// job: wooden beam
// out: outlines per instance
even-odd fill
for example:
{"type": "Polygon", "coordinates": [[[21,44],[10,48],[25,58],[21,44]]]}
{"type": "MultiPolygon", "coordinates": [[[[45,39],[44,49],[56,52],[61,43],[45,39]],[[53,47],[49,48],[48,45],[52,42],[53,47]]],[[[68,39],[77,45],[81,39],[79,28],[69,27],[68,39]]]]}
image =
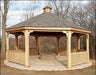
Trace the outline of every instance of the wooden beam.
{"type": "Polygon", "coordinates": [[[89,34],[86,34],[86,47],[88,55],[88,64],[90,62],[89,57],[89,34]]]}
{"type": "MultiPolygon", "coordinates": [[[[39,37],[57,37],[58,35],[40,35],[38,34],[39,37]]],[[[66,37],[63,35],[59,35],[61,37],[66,37]]],[[[34,34],[30,36],[35,36],[35,34],[34,34]]]]}
{"type": "Polygon", "coordinates": [[[38,42],[38,36],[35,36],[36,42],[36,48],[38,52],[38,56],[39,54],[39,49],[38,45],[39,47],[38,42]]]}
{"type": "Polygon", "coordinates": [[[67,56],[68,60],[67,65],[68,68],[71,68],[71,36],[72,32],[70,31],[68,31],[67,35],[66,33],[67,37],[67,56]]]}
{"type": "Polygon", "coordinates": [[[54,27],[21,27],[19,28],[6,29],[5,31],[8,32],[9,30],[9,32],[13,31],[18,32],[19,31],[26,30],[39,31],[43,31],[46,32],[44,31],[51,32],[56,32],[69,31],[73,31],[79,33],[86,34],[87,33],[91,33],[91,31],[85,30],[74,28],[62,28],[58,27],[60,28],[54,27]]]}
{"type": "Polygon", "coordinates": [[[25,27],[21,27],[17,28],[5,29],[6,32],[12,31],[16,31],[17,32],[23,30],[25,30],[25,27]]]}
{"type": "Polygon", "coordinates": [[[29,34],[31,34],[27,31],[29,30],[25,30],[24,32],[25,38],[25,65],[26,69],[28,67],[30,67],[29,60],[29,34]]]}
{"type": "Polygon", "coordinates": [[[9,33],[7,31],[6,36],[6,59],[8,62],[8,56],[9,44],[9,33]]]}
{"type": "Polygon", "coordinates": [[[82,34],[85,33],[91,33],[91,31],[79,29],[75,28],[71,28],[71,30],[77,32],[75,31],[82,33],[82,34]]]}
{"type": "Polygon", "coordinates": [[[60,28],[54,27],[25,27],[25,29],[32,29],[34,31],[39,31],[37,30],[42,31],[52,31],[50,30],[55,31],[62,31],[60,32],[65,31],[72,31],[77,32],[80,33],[78,32],[82,33],[84,32],[85,33],[91,33],[91,31],[85,30],[74,28],[62,28],[58,27],[60,28]]]}
{"type": "Polygon", "coordinates": [[[33,29],[33,31],[37,29],[44,30],[63,30],[64,32],[64,28],[66,30],[70,30],[72,28],[65,28],[57,27],[59,28],[55,27],[25,27],[25,29],[33,29]]]}
{"type": "Polygon", "coordinates": [[[81,49],[80,48],[80,35],[78,35],[77,38],[77,50],[81,49]]]}
{"type": "Polygon", "coordinates": [[[61,31],[66,34],[68,32],[66,31],[61,31]]]}
{"type": "Polygon", "coordinates": [[[18,50],[18,36],[19,35],[15,34],[15,49],[18,50]]]}
{"type": "Polygon", "coordinates": [[[59,42],[60,38],[59,36],[55,38],[57,38],[57,55],[60,56],[59,46],[59,42]]]}

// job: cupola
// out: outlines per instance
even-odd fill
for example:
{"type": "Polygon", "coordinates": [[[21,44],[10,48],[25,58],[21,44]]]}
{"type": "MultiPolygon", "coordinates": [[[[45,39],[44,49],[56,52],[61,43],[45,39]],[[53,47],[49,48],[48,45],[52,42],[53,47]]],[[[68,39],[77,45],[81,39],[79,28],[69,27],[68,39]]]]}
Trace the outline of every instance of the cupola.
{"type": "Polygon", "coordinates": [[[47,6],[43,8],[44,12],[48,12],[51,13],[52,9],[51,7],[47,6]]]}

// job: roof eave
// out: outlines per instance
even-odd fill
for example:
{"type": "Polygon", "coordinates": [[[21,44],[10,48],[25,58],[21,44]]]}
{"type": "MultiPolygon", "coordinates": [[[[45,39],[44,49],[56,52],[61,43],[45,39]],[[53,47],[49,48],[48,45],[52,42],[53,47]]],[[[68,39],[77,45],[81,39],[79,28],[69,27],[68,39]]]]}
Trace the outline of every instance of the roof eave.
{"type": "Polygon", "coordinates": [[[6,32],[14,31],[21,30],[25,30],[25,27],[18,27],[20,28],[15,28],[5,29],[6,32]]]}
{"type": "Polygon", "coordinates": [[[83,34],[83,32],[87,33],[91,33],[91,31],[80,29],[75,28],[71,28],[72,31],[82,32],[83,34]]]}
{"type": "Polygon", "coordinates": [[[50,30],[48,31],[52,30],[63,31],[71,31],[76,32],[87,33],[91,33],[91,31],[85,30],[74,28],[60,28],[52,27],[54,28],[50,27],[19,27],[21,28],[17,28],[7,29],[4,31],[9,32],[13,31],[26,30],[33,30],[34,31],[43,30],[41,31],[46,30],[50,30]]]}

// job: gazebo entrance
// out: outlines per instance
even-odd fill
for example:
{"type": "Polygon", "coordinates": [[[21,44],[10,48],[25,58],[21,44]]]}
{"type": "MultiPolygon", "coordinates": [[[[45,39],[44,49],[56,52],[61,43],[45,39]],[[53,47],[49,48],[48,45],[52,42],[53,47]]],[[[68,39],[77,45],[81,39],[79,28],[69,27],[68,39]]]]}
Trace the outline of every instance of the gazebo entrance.
{"type": "Polygon", "coordinates": [[[50,37],[46,36],[42,36],[38,38],[39,48],[39,54],[57,54],[57,41],[56,37],[50,37]]]}
{"type": "MultiPolygon", "coordinates": [[[[65,37],[67,36],[63,33],[61,32],[34,32],[29,34],[31,35],[29,36],[34,36],[36,41],[36,48],[38,52],[38,54],[43,53],[48,53],[46,54],[55,53],[57,55],[59,55],[60,51],[60,46],[59,48],[60,44],[59,45],[60,41],[60,38],[65,37]],[[54,38],[55,39],[54,43],[55,41],[55,45],[56,49],[50,49],[50,47],[48,51],[48,49],[49,46],[48,45],[44,45],[47,47],[47,49],[40,50],[39,45],[39,41],[41,37],[43,40],[44,37],[49,38],[54,38]]],[[[49,40],[50,42],[50,39],[49,40]]]]}

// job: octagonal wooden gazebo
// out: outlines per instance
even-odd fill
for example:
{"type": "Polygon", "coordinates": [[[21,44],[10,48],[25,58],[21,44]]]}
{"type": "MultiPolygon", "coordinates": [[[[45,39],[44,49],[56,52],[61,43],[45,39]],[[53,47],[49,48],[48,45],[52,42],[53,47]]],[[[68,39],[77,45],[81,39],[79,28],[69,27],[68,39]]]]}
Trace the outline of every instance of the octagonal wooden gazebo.
{"type": "Polygon", "coordinates": [[[70,22],[56,15],[51,13],[51,10],[53,10],[49,7],[45,7],[43,10],[45,11],[41,14],[35,17],[31,18],[26,21],[20,23],[16,25],[10,27],[6,29],[6,60],[9,61],[16,63],[25,65],[25,67],[30,67],[29,60],[29,52],[30,54],[29,47],[29,36],[34,36],[36,39],[37,44],[37,48],[35,50],[37,51],[37,55],[39,51],[38,44],[38,38],[41,36],[55,36],[57,38],[58,42],[58,50],[56,54],[59,55],[60,55],[59,45],[59,41],[60,37],[65,36],[63,37],[67,37],[67,65],[68,68],[71,68],[71,66],[80,64],[84,63],[88,63],[90,62],[89,59],[89,33],[91,33],[91,32],[81,27],[80,26],[70,22]],[[71,50],[71,38],[72,36],[76,36],[78,40],[77,41],[78,44],[77,51],[80,50],[80,36],[83,36],[81,35],[86,35],[86,51],[82,52],[78,52],[72,53],[71,50]],[[24,35],[25,37],[25,51],[21,51],[18,47],[18,36],[20,35],[24,35]],[[14,34],[16,39],[15,40],[15,44],[16,46],[15,50],[9,50],[9,34],[14,34]]]}

